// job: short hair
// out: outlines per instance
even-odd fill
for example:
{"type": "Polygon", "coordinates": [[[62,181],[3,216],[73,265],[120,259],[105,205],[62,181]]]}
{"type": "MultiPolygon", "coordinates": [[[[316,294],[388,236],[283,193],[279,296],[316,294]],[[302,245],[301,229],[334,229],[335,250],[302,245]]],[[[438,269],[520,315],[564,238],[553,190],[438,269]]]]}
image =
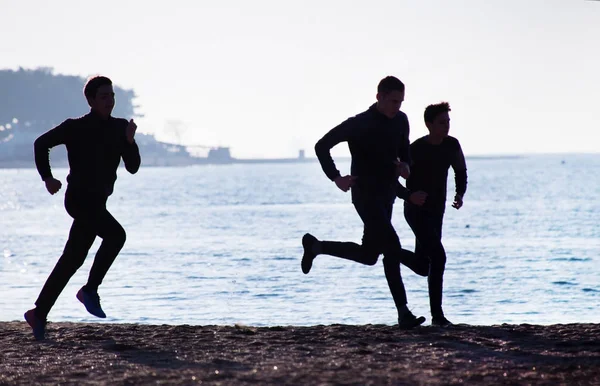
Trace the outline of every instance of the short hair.
{"type": "Polygon", "coordinates": [[[377,92],[380,94],[384,95],[394,91],[398,91],[403,92],[405,91],[405,87],[404,83],[397,78],[393,76],[387,76],[380,81],[378,85],[377,92]]]}
{"type": "Polygon", "coordinates": [[[448,102],[440,102],[440,103],[427,106],[424,112],[424,120],[426,123],[430,123],[434,121],[438,115],[442,113],[446,113],[452,111],[448,102]]]}
{"type": "Polygon", "coordinates": [[[112,81],[108,77],[102,76],[94,76],[89,78],[84,87],[84,94],[87,100],[95,98],[98,90],[101,86],[108,85],[112,85],[112,81]]]}

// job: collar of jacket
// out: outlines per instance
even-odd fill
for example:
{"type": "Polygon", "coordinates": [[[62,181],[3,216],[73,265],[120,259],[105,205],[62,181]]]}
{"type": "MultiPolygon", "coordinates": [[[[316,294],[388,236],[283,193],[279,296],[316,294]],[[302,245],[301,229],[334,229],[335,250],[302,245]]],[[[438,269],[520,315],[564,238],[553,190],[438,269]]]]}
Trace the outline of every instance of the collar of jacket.
{"type": "Polygon", "coordinates": [[[88,112],[88,117],[94,121],[99,122],[107,122],[111,120],[112,118],[112,116],[110,115],[106,118],[101,117],[100,115],[93,110],[90,110],[89,114],[88,112]]]}
{"type": "Polygon", "coordinates": [[[369,110],[374,117],[379,120],[386,121],[390,121],[397,118],[399,114],[397,114],[392,118],[387,117],[387,116],[380,112],[377,108],[377,103],[373,103],[369,108],[369,110]]]}

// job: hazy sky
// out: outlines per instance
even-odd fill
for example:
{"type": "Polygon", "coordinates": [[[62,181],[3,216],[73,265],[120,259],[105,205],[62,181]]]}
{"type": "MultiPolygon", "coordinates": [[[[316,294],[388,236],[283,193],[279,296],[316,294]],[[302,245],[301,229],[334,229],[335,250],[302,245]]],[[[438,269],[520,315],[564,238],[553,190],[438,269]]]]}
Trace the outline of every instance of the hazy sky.
{"type": "Polygon", "coordinates": [[[299,149],[307,149],[307,155],[314,155],[313,145],[325,132],[348,117],[365,110],[375,99],[377,81],[388,74],[397,76],[408,86],[403,110],[410,116],[412,141],[427,133],[421,117],[426,104],[447,100],[452,106],[451,134],[459,138],[467,155],[543,152],[600,152],[600,2],[580,0],[469,0],[302,1],[268,0],[172,1],[106,0],[97,3],[77,0],[0,0],[0,68],[52,66],[56,73],[85,76],[98,73],[110,76],[117,85],[135,90],[145,118],[137,120],[141,131],[155,133],[159,139],[171,139],[164,130],[167,120],[183,121],[187,129],[180,137],[183,142],[230,146],[234,157],[294,157],[299,149]]]}

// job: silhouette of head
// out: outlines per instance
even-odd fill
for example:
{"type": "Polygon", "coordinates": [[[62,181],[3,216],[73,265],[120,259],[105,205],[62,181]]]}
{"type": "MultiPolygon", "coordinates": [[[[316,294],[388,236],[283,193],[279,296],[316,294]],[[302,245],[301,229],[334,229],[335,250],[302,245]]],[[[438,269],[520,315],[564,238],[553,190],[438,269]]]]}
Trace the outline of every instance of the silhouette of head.
{"type": "Polygon", "coordinates": [[[84,90],[84,94],[88,103],[92,110],[101,116],[107,118],[111,113],[115,104],[115,95],[113,89],[112,82],[109,78],[102,76],[94,76],[87,81],[84,90]]]}
{"type": "Polygon", "coordinates": [[[388,76],[380,80],[377,91],[377,109],[383,114],[389,118],[393,118],[398,112],[404,99],[405,89],[405,85],[397,78],[392,76],[388,76]]]}
{"type": "Polygon", "coordinates": [[[433,104],[426,107],[424,114],[425,123],[430,133],[430,136],[440,140],[444,138],[449,134],[450,122],[449,113],[451,110],[448,102],[442,102],[437,104],[433,104]]]}

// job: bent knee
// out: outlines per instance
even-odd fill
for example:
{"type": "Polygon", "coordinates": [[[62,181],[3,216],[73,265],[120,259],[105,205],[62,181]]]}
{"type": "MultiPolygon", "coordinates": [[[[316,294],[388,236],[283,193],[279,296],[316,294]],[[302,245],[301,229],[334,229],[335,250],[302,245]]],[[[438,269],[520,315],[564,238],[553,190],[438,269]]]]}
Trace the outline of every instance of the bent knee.
{"type": "Polygon", "coordinates": [[[445,251],[442,247],[431,250],[428,254],[431,264],[437,266],[445,266],[447,258],[446,257],[445,251]]]}
{"type": "Polygon", "coordinates": [[[125,230],[121,227],[118,227],[113,230],[109,236],[103,241],[106,241],[114,245],[121,246],[125,245],[126,238],[126,234],[125,230]]]}
{"type": "Polygon", "coordinates": [[[116,234],[117,242],[122,245],[125,244],[127,236],[125,230],[121,227],[119,231],[116,234]]]}
{"type": "Polygon", "coordinates": [[[372,266],[376,264],[378,260],[379,256],[380,255],[368,255],[364,257],[364,264],[367,265],[372,266]]]}
{"type": "Polygon", "coordinates": [[[378,260],[380,253],[376,251],[371,248],[367,248],[363,247],[361,250],[361,262],[366,265],[372,266],[376,264],[378,260]]]}
{"type": "Polygon", "coordinates": [[[445,269],[446,262],[446,258],[442,258],[434,258],[430,260],[430,266],[432,271],[439,271],[443,272],[445,269]]]}

